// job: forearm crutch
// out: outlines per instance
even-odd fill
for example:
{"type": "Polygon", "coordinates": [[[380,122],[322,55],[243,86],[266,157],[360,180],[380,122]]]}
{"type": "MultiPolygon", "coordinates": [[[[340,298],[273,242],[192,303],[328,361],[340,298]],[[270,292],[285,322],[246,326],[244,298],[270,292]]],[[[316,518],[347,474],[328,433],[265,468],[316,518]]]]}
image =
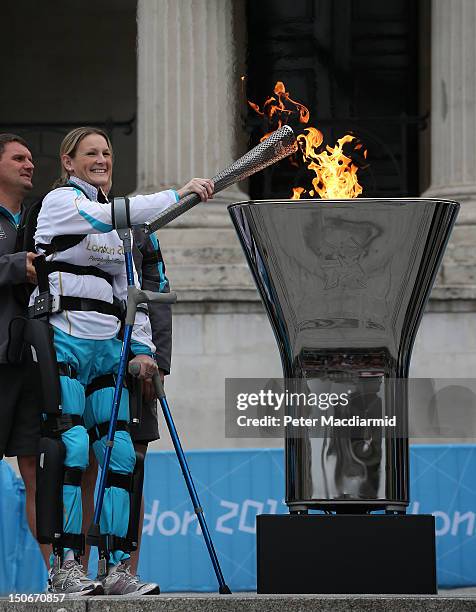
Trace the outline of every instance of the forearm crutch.
{"type": "MultiPolygon", "coordinates": [[[[219,584],[219,594],[232,594],[224,579],[219,562],[204,515],[203,510],[198,497],[191,474],[167,401],[162,382],[158,373],[153,376],[155,391],[161,405],[163,413],[186,484],[192,503],[193,507],[201,528],[212,564],[219,584]]],[[[129,369],[130,374],[137,375],[139,371],[138,364],[130,364],[129,369]]]]}
{"type": "MultiPolygon", "coordinates": [[[[131,229],[117,229],[119,237],[123,240],[127,280],[127,307],[122,345],[110,419],[100,480],[95,505],[93,521],[88,530],[87,539],[88,543],[97,547],[99,559],[98,566],[98,576],[105,576],[107,572],[107,565],[109,553],[107,538],[101,536],[100,527],[100,520],[103,504],[107,478],[111,457],[118,417],[123,386],[130,349],[133,328],[138,304],[150,302],[172,303],[176,301],[176,295],[172,293],[158,293],[136,289],[134,281],[134,270],[133,265],[131,229]]],[[[124,200],[120,198],[114,202],[113,207],[118,200],[124,200]]]]}

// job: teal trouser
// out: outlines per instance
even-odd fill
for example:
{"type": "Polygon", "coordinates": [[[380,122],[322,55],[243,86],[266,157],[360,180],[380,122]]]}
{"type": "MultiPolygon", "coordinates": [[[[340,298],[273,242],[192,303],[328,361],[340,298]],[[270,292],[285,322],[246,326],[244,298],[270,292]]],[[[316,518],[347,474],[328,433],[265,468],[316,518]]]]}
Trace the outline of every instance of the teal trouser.
{"type": "MultiPolygon", "coordinates": [[[[104,374],[117,373],[121,348],[121,343],[117,338],[106,340],[92,340],[73,337],[54,327],[54,343],[58,362],[70,363],[77,373],[76,380],[63,375],[60,378],[63,413],[83,416],[85,426],[76,426],[61,435],[66,448],[65,466],[85,470],[88,464],[89,440],[87,432],[93,425],[108,422],[110,418],[114,392],[114,388],[106,388],[98,390],[85,398],[85,388],[93,379],[104,374]]],[[[100,523],[101,533],[125,537],[127,533],[129,518],[129,493],[124,489],[116,487],[107,487],[105,491],[100,523]]],[[[73,485],[64,485],[63,492],[64,532],[81,534],[82,518],[81,488],[73,485]]],[[[135,454],[129,433],[125,431],[116,431],[110,465],[111,471],[125,474],[133,472],[135,461],[135,454]]],[[[129,421],[129,401],[127,389],[123,389],[118,419],[129,421]]],[[[100,440],[96,441],[93,446],[98,463],[102,466],[104,456],[106,435],[100,440]]],[[[116,564],[130,556],[121,551],[113,551],[108,562],[116,564]]]]}

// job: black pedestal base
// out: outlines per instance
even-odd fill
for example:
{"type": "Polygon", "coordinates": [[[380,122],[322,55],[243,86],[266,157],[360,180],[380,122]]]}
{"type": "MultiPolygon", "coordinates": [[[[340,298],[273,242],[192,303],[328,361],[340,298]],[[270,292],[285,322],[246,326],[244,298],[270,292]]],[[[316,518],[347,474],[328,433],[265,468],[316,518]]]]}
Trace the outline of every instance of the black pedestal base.
{"type": "Polygon", "coordinates": [[[427,515],[312,515],[261,515],[257,517],[257,592],[264,594],[322,594],[326,593],[343,594],[433,594],[437,593],[434,517],[427,515]]]}

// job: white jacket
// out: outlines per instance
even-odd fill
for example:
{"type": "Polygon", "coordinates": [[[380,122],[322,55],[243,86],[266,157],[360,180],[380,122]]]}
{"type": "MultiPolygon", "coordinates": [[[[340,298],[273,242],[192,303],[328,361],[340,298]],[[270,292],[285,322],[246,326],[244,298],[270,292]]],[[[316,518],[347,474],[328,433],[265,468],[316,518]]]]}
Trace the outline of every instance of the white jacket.
{"type": "MultiPolygon", "coordinates": [[[[127,281],[122,242],[111,224],[111,204],[97,202],[97,189],[73,176],[72,181],[86,191],[92,200],[87,198],[81,190],[71,186],[61,187],[45,195],[39,215],[35,240],[35,244],[49,244],[56,235],[88,234],[79,244],[64,251],[55,253],[47,257],[47,261],[58,261],[85,266],[95,266],[113,276],[113,288],[105,279],[88,275],[78,275],[62,272],[54,272],[49,275],[50,294],[97,299],[112,303],[113,295],[122,300],[127,298],[127,281]]],[[[116,336],[121,324],[115,316],[89,311],[64,311],[50,316],[50,321],[52,325],[75,337],[89,339],[109,339],[116,336]]],[[[177,201],[178,196],[172,189],[154,194],[130,197],[130,219],[132,225],[138,225],[164,210],[177,201]]],[[[149,319],[145,313],[138,312],[132,336],[134,346],[136,342],[145,345],[136,352],[144,352],[145,346],[154,354],[155,348],[153,343],[149,319]]],[[[37,287],[30,300],[31,305],[39,292],[37,287]]],[[[134,269],[135,284],[139,287],[137,274],[134,269]]]]}

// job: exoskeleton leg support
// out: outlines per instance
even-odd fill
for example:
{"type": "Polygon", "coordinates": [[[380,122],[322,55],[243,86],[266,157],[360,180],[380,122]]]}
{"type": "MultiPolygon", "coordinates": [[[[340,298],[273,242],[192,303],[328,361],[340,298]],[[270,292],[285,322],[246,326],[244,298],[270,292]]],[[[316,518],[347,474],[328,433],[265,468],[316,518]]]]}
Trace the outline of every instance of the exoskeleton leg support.
{"type": "Polygon", "coordinates": [[[64,463],[66,452],[65,446],[61,439],[42,437],[39,443],[39,453],[37,462],[36,481],[36,525],[38,542],[46,544],[58,542],[63,532],[63,493],[64,463]]]}
{"type": "Polygon", "coordinates": [[[36,518],[37,538],[40,543],[52,543],[54,555],[62,558],[65,548],[72,548],[77,558],[84,553],[84,536],[81,534],[64,527],[67,513],[64,506],[65,490],[69,489],[70,497],[77,497],[81,481],[82,472],[87,464],[87,453],[83,462],[76,463],[77,448],[84,445],[86,434],[81,416],[70,414],[63,414],[61,403],[62,394],[60,376],[72,384],[75,373],[69,365],[64,363],[58,364],[53,342],[53,329],[45,320],[29,320],[24,323],[23,336],[24,343],[31,346],[39,364],[41,381],[43,422],[37,461],[36,482],[36,518]],[[68,449],[73,462],[73,467],[68,459],[68,449]],[[74,427],[73,446],[70,439],[74,427]]]}
{"type": "Polygon", "coordinates": [[[72,415],[63,415],[55,419],[50,417],[45,426],[46,431],[50,436],[44,435],[40,440],[36,476],[36,516],[37,538],[40,543],[51,543],[53,547],[53,553],[62,560],[65,548],[73,549],[76,559],[83,555],[85,542],[83,534],[64,531],[64,510],[63,501],[65,484],[79,489],[81,484],[82,472],[81,468],[68,467],[64,465],[66,457],[66,447],[60,436],[60,431],[67,431],[79,423],[79,417],[75,419],[72,415]],[[52,421],[57,423],[52,426],[52,421]]]}
{"type": "Polygon", "coordinates": [[[138,546],[140,517],[143,490],[144,472],[144,454],[136,451],[136,460],[131,485],[131,489],[129,494],[130,498],[130,511],[127,538],[131,545],[131,550],[136,550],[138,546]]]}

